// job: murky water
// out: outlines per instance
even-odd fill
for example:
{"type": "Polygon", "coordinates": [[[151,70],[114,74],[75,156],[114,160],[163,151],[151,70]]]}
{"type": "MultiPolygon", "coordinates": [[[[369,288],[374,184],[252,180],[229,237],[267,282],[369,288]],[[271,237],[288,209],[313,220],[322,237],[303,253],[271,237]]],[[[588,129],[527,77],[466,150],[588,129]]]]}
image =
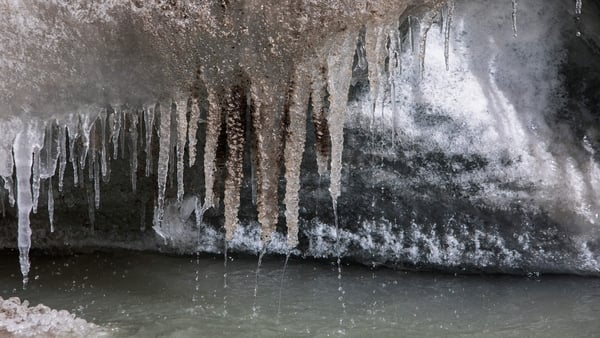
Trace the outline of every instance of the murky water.
{"type": "Polygon", "coordinates": [[[408,273],[383,269],[372,269],[362,266],[343,266],[344,311],[339,298],[336,264],[291,258],[282,280],[284,257],[265,257],[260,270],[256,302],[254,298],[257,258],[249,257],[230,259],[227,265],[227,281],[225,289],[223,257],[174,257],[138,252],[100,253],[55,257],[33,256],[30,287],[22,291],[17,254],[4,252],[0,257],[0,297],[17,296],[28,299],[32,304],[43,303],[53,308],[69,310],[89,321],[111,328],[114,335],[119,337],[280,336],[440,336],[456,335],[477,336],[592,336],[600,334],[600,279],[569,276],[543,276],[530,278],[513,276],[459,276],[425,273],[408,273]]]}

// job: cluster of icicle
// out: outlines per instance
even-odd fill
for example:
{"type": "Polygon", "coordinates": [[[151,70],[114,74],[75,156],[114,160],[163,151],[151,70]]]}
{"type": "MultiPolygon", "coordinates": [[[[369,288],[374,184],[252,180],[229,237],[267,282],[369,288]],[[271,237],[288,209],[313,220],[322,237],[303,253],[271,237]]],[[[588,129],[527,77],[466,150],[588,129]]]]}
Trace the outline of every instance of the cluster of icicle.
{"type": "Polygon", "coordinates": [[[208,107],[205,121],[200,116],[200,99],[196,94],[155,102],[136,108],[118,105],[106,108],[89,108],[51,121],[9,119],[0,121],[1,129],[6,132],[0,145],[0,175],[3,181],[10,205],[18,207],[18,242],[21,270],[26,284],[30,266],[28,255],[31,245],[30,212],[36,213],[42,180],[48,187],[48,211],[50,227],[54,231],[54,206],[53,185],[58,183],[58,191],[62,191],[66,165],[71,164],[73,169],[74,185],[87,188],[90,223],[94,224],[94,208],[100,208],[100,182],[108,183],[111,173],[110,160],[129,156],[132,189],[135,193],[138,171],[138,152],[142,148],[146,156],[144,174],[156,177],[156,195],[153,222],[158,234],[163,223],[168,178],[176,171],[177,201],[182,202],[185,192],[184,181],[185,153],[187,149],[188,167],[193,166],[197,159],[197,130],[205,123],[204,162],[205,201],[198,201],[195,212],[201,218],[203,213],[216,205],[215,191],[217,150],[223,127],[227,138],[226,171],[224,190],[225,239],[230,241],[239,222],[240,191],[243,177],[244,145],[246,136],[244,100],[250,103],[254,146],[253,172],[257,183],[255,196],[263,242],[269,241],[276,227],[278,216],[278,183],[280,175],[279,157],[284,159],[286,188],[284,196],[288,246],[293,249],[298,243],[300,168],[305,147],[307,113],[312,105],[312,118],[315,128],[316,149],[319,175],[330,173],[330,194],[334,211],[337,215],[337,200],[341,193],[341,181],[344,120],[355,54],[361,67],[367,64],[373,110],[383,99],[382,83],[393,90],[393,75],[400,70],[399,60],[403,42],[413,44],[413,36],[420,34],[420,59],[424,60],[426,34],[437,16],[445,21],[447,46],[454,7],[454,1],[447,1],[432,9],[421,22],[409,19],[408,37],[404,40],[400,33],[398,20],[387,23],[376,22],[367,27],[363,42],[358,31],[349,31],[335,37],[324,47],[295,65],[287,83],[284,103],[273,97],[279,83],[268,78],[250,79],[249,89],[213,87],[206,81],[208,107]],[[158,159],[152,159],[153,143],[158,149],[158,159]],[[385,69],[386,58],[390,63],[389,71],[385,69]],[[420,33],[412,33],[417,25],[420,33]]]}
{"type": "MultiPolygon", "coordinates": [[[[243,178],[244,145],[247,141],[246,111],[251,111],[252,149],[252,180],[256,179],[256,190],[253,194],[262,230],[262,241],[269,241],[276,227],[278,216],[278,185],[280,174],[279,158],[283,157],[285,168],[285,211],[288,245],[292,248],[298,244],[300,168],[305,147],[307,113],[310,104],[315,132],[318,171],[320,175],[330,172],[330,194],[334,211],[337,216],[337,200],[341,193],[341,182],[344,121],[355,56],[357,67],[368,68],[371,108],[382,107],[387,92],[394,98],[394,79],[401,70],[400,55],[405,47],[413,49],[418,36],[419,63],[423,71],[427,34],[434,21],[440,22],[445,38],[444,54],[448,67],[449,45],[455,1],[449,0],[437,4],[420,18],[408,17],[408,30],[401,35],[399,22],[373,22],[365,27],[364,41],[358,32],[350,29],[333,38],[323,47],[296,63],[285,84],[287,88],[282,101],[274,96],[281,84],[266,74],[261,78],[250,78],[248,88],[211,87],[211,82],[205,79],[208,106],[205,120],[201,119],[198,95],[185,95],[135,108],[118,105],[106,108],[90,108],[50,121],[8,119],[0,120],[0,173],[5,189],[0,189],[0,203],[3,210],[6,191],[10,205],[18,207],[18,242],[21,270],[26,284],[30,266],[28,255],[31,245],[30,212],[37,213],[41,181],[48,186],[48,211],[50,227],[54,230],[54,208],[53,185],[58,183],[58,191],[62,191],[65,169],[68,164],[73,166],[74,185],[87,188],[90,220],[94,224],[94,208],[100,208],[100,182],[108,183],[111,173],[110,160],[129,155],[132,190],[136,190],[138,170],[138,153],[142,148],[146,157],[144,174],[156,177],[156,195],[153,222],[158,234],[163,222],[168,178],[176,172],[178,202],[183,201],[185,191],[184,182],[185,154],[190,168],[197,162],[197,133],[201,125],[205,125],[204,159],[204,201],[197,201],[196,216],[201,219],[204,212],[216,206],[215,188],[219,139],[223,128],[227,137],[226,172],[224,191],[225,238],[230,241],[239,222],[240,191],[243,178]],[[152,159],[152,147],[158,147],[158,159],[152,159]],[[246,102],[252,107],[246,110],[246,102]]],[[[513,4],[513,28],[516,36],[516,0],[513,4]]],[[[577,1],[577,16],[581,14],[581,1],[577,1]]],[[[391,102],[395,118],[395,100],[391,102]]]]}

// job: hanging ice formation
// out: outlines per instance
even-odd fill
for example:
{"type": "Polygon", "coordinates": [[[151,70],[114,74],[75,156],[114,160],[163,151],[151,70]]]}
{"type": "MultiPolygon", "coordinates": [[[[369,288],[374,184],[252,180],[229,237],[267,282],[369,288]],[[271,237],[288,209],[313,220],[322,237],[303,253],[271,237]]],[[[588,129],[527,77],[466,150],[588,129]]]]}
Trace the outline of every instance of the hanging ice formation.
{"type": "MultiPolygon", "coordinates": [[[[355,53],[360,70],[368,67],[371,107],[374,116],[375,108],[384,103],[387,92],[394,96],[394,74],[401,71],[400,57],[403,41],[419,38],[419,65],[424,66],[426,38],[434,17],[442,11],[441,29],[445,40],[444,56],[448,64],[450,34],[454,9],[454,0],[436,2],[420,21],[408,15],[409,27],[405,37],[401,33],[397,17],[387,20],[382,19],[339,31],[316,48],[304,52],[300,61],[278,68],[279,77],[268,76],[256,70],[235,72],[212,66],[223,80],[215,81],[214,76],[202,75],[199,80],[205,89],[205,98],[196,89],[135,106],[120,103],[103,107],[90,107],[80,113],[73,113],[45,122],[32,117],[28,123],[18,119],[0,119],[0,175],[3,185],[0,196],[0,203],[6,194],[10,205],[14,205],[15,191],[18,210],[18,242],[21,270],[26,281],[29,270],[28,252],[31,246],[30,212],[36,212],[41,186],[47,187],[47,207],[50,226],[54,232],[54,175],[58,171],[58,191],[63,192],[66,166],[71,161],[74,185],[87,191],[90,223],[94,224],[94,210],[101,207],[101,182],[108,182],[111,175],[111,161],[120,158],[129,162],[131,189],[136,192],[138,183],[138,148],[145,157],[144,175],[155,177],[154,228],[164,236],[166,198],[176,192],[176,200],[181,204],[185,195],[204,196],[198,216],[208,209],[218,209],[221,195],[224,209],[225,240],[231,240],[239,223],[240,194],[244,177],[244,149],[250,149],[249,166],[256,181],[255,197],[258,220],[262,227],[261,239],[266,243],[270,240],[278,222],[280,201],[284,202],[288,244],[291,249],[298,244],[299,214],[300,169],[305,148],[307,114],[311,111],[319,175],[324,175],[329,171],[330,196],[335,212],[341,191],[345,116],[355,53]],[[185,187],[186,167],[191,175],[193,166],[202,160],[204,191],[193,191],[193,187],[185,187]],[[285,196],[279,196],[279,181],[285,179],[285,196]],[[219,170],[218,159],[224,160],[226,170],[219,170]],[[364,28],[364,41],[358,41],[360,28],[364,28]],[[412,28],[421,21],[420,36],[412,28]],[[247,79],[238,84],[239,72],[247,79]],[[206,138],[198,143],[201,129],[206,138]],[[198,151],[198,144],[204,145],[200,156],[198,151]],[[201,111],[206,113],[206,119],[201,119],[201,111]]],[[[212,74],[211,66],[202,66],[202,74],[212,74]]]]}

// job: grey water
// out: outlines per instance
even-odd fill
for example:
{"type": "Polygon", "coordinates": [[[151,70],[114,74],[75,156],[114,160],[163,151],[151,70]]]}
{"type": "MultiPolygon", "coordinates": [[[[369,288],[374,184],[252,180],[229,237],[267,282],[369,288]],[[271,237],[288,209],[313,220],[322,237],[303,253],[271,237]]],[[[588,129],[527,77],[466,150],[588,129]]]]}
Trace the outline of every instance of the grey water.
{"type": "Polygon", "coordinates": [[[56,309],[66,309],[80,317],[109,329],[114,337],[195,337],[236,336],[240,337],[299,336],[397,337],[480,336],[503,337],[516,336],[565,337],[600,335],[600,279],[563,275],[520,276],[498,275],[458,275],[431,273],[417,273],[371,268],[359,265],[345,265],[343,277],[346,308],[344,327],[339,327],[340,313],[336,262],[318,261],[291,257],[283,274],[285,256],[265,256],[261,265],[255,317],[253,311],[256,264],[256,257],[229,257],[227,268],[227,288],[223,287],[224,265],[222,256],[186,257],[125,251],[121,252],[76,254],[56,256],[33,255],[30,285],[23,291],[16,252],[3,252],[0,256],[0,297],[16,296],[29,300],[32,305],[42,303],[56,309]],[[228,301],[226,312],[222,306],[225,295],[228,301]],[[194,281],[197,268],[200,272],[199,282],[194,281]],[[281,305],[278,299],[282,284],[281,305]]]}

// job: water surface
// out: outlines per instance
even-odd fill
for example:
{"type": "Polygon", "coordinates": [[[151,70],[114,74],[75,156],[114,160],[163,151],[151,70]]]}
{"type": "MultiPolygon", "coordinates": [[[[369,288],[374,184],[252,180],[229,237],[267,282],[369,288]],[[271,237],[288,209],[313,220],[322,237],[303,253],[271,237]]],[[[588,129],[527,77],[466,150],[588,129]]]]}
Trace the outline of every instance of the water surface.
{"type": "Polygon", "coordinates": [[[284,257],[264,257],[256,285],[256,257],[231,257],[227,265],[226,288],[223,257],[176,257],[140,252],[94,253],[56,257],[33,256],[30,286],[22,291],[17,254],[4,252],[0,257],[0,297],[17,296],[29,300],[32,304],[43,303],[53,308],[66,309],[89,321],[110,328],[116,337],[281,336],[497,336],[592,336],[600,334],[600,279],[571,276],[470,276],[427,273],[411,273],[358,266],[343,266],[341,284],[335,263],[291,258],[282,280],[284,257]]]}

